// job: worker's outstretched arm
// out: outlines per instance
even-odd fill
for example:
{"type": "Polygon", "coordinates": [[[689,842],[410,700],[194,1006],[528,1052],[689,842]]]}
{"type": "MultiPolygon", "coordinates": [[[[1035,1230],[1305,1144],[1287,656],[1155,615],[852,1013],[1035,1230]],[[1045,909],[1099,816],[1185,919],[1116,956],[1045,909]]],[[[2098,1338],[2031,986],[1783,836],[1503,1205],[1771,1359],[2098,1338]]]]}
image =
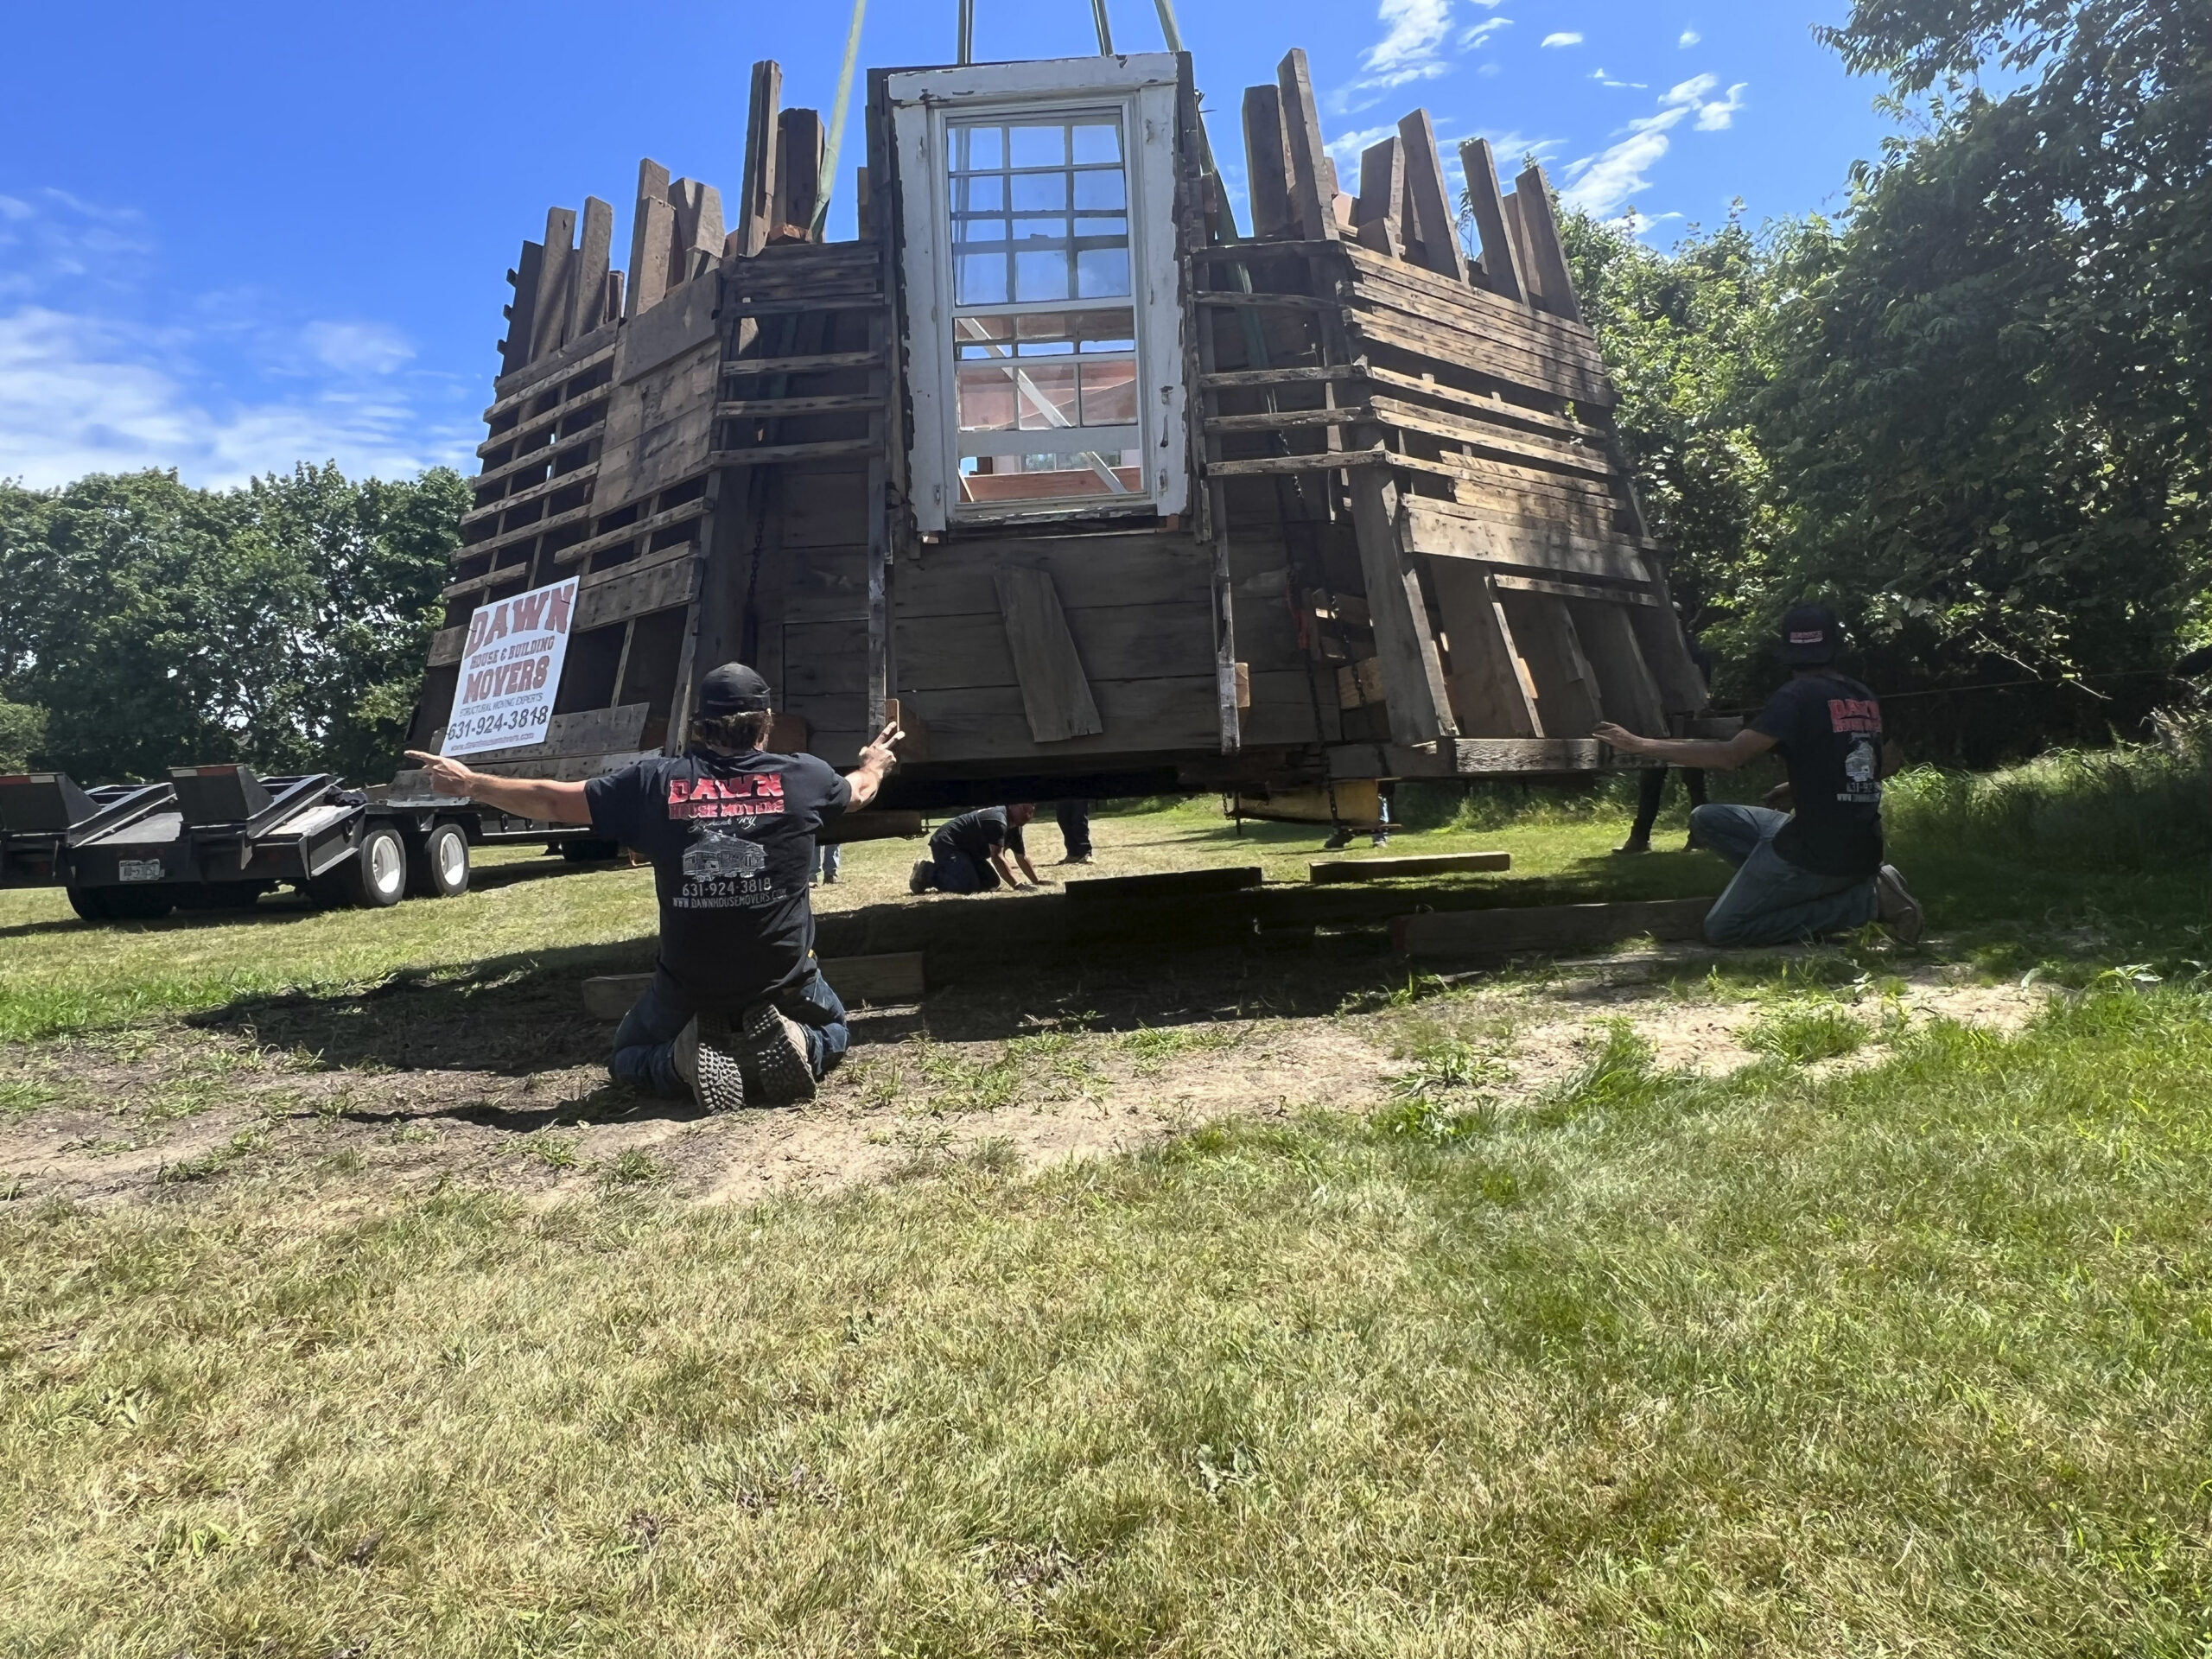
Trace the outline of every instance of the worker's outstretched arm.
{"type": "Polygon", "coordinates": [[[1649,756],[1677,766],[1703,770],[1734,770],[1774,747],[1776,739],[1747,727],[1726,741],[1642,737],[1611,722],[1600,722],[1594,729],[1594,736],[1623,753],[1649,756]]]}
{"type": "Polygon", "coordinates": [[[1025,852],[1016,852],[1014,855],[1033,885],[1041,887],[1044,883],[1033,862],[1025,852]]]}
{"type": "Polygon", "coordinates": [[[553,823],[587,824],[591,821],[584,783],[510,779],[476,772],[456,760],[410,750],[406,756],[422,766],[437,793],[465,798],[537,821],[553,823]]]}
{"type": "Polygon", "coordinates": [[[857,810],[869,804],[876,796],[886,776],[897,764],[893,747],[903,734],[895,721],[887,723],[873,741],[860,752],[856,769],[844,775],[851,792],[848,810],[857,810]]]}

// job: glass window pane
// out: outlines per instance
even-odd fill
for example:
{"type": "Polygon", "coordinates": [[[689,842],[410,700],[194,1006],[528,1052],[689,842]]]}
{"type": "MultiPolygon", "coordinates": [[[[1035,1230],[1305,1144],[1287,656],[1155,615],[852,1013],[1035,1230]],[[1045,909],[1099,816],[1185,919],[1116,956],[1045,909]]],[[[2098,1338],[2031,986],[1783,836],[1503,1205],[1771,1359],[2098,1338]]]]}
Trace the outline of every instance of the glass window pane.
{"type": "Polygon", "coordinates": [[[1065,173],[1015,174],[1012,178],[1012,205],[1015,212],[1065,212],[1069,204],[1069,175],[1065,173]]]}
{"type": "Polygon", "coordinates": [[[1082,366],[1081,422],[1086,425],[1134,424],[1137,418],[1136,372],[1135,361],[1085,362],[1082,366]]]}
{"type": "MultiPolygon", "coordinates": [[[[1048,251],[1019,251],[1014,257],[1015,276],[1014,300],[1023,302],[1052,302],[1069,299],[1069,265],[1066,253],[1057,248],[1048,251]]],[[[1101,290],[1106,293],[1126,293],[1126,253],[1122,254],[1123,285],[1120,289],[1101,290]]],[[[982,302],[969,301],[963,293],[961,303],[982,302]]]]}
{"type": "Polygon", "coordinates": [[[1087,298],[1128,296],[1131,293],[1128,252],[1125,247],[1086,250],[1077,253],[1077,297],[1087,298]]]}
{"type": "Polygon", "coordinates": [[[1114,350],[1134,351],[1134,311],[1124,307],[1067,314],[1075,321],[1077,337],[1084,342],[1083,348],[1086,353],[1114,350]]]}
{"type": "Polygon", "coordinates": [[[1077,366],[1072,361],[1063,363],[1041,362],[1024,366],[1018,373],[1019,427],[1023,430],[1045,429],[1076,424],[1077,398],[1077,366]]]}
{"type": "Polygon", "coordinates": [[[1004,166],[1003,130],[995,126],[957,125],[949,130],[950,166],[955,171],[997,169],[1004,166]]]}
{"type": "Polygon", "coordinates": [[[1100,215],[1077,215],[1075,219],[1075,233],[1080,237],[1095,239],[1109,237],[1124,241],[1127,236],[1127,220],[1123,217],[1100,215]]]}
{"type": "Polygon", "coordinates": [[[957,303],[965,305],[1007,303],[1007,257],[1001,252],[963,255],[957,258],[957,303]]]}
{"type": "Polygon", "coordinates": [[[959,429],[970,431],[1012,429],[1015,425],[1016,391],[1013,377],[1007,368],[963,363],[956,372],[959,429]]]}
{"type": "Polygon", "coordinates": [[[1010,164],[1015,168],[1065,167],[1068,162],[1066,127],[1058,121],[1050,124],[1017,124],[1011,128],[1010,164]]]}
{"type": "Polygon", "coordinates": [[[1065,243],[1069,235],[1069,221],[1065,216],[1046,217],[1016,217],[1013,221],[1014,240],[1019,243],[1033,244],[1040,240],[1065,243]]]}
{"type": "Polygon", "coordinates": [[[954,225],[954,241],[959,245],[1003,243],[1008,238],[1008,222],[1004,217],[976,215],[956,218],[954,225]]]}
{"type": "Polygon", "coordinates": [[[1079,171],[1073,175],[1074,203],[1076,208],[1113,211],[1126,207],[1125,176],[1121,168],[1079,171]]]}
{"type": "Polygon", "coordinates": [[[1073,128],[1074,159],[1077,163],[1119,162],[1122,159],[1119,127],[1117,123],[1080,123],[1073,128]]]}
{"type": "Polygon", "coordinates": [[[954,182],[952,198],[955,212],[969,211],[988,212],[1002,211],[1005,206],[1005,177],[1001,175],[983,175],[958,178],[954,182]]]}

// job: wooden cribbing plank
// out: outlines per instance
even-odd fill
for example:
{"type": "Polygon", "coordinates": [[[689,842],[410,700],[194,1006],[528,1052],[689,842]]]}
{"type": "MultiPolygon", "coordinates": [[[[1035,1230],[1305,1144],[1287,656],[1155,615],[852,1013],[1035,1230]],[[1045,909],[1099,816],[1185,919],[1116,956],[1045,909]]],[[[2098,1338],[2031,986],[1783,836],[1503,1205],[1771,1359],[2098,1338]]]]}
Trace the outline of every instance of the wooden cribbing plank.
{"type": "Polygon", "coordinates": [[[1493,958],[1526,953],[1550,954],[1604,946],[1647,934],[1665,942],[1700,938],[1703,919],[1715,900],[1710,897],[1683,899],[1516,907],[1427,912],[1396,918],[1391,923],[1393,944],[1400,954],[1416,958],[1459,957],[1493,958]]]}
{"type": "Polygon", "coordinates": [[[1293,205],[1294,186],[1283,123],[1281,92],[1276,86],[1256,86],[1245,90],[1242,111],[1254,238],[1264,240],[1294,233],[1297,218],[1293,205]]]}
{"type": "Polygon", "coordinates": [[[1503,871],[1511,868],[1511,855],[1504,851],[1481,851],[1478,852],[1375,859],[1344,859],[1313,861],[1309,867],[1309,880],[1315,885],[1415,878],[1463,872],[1503,871]]]}
{"type": "Polygon", "coordinates": [[[1515,249],[1507,229],[1504,207],[1491,148],[1486,140],[1477,138],[1464,141],[1459,148],[1482,252],[1482,273],[1485,287],[1508,300],[1525,302],[1525,291],[1515,249]]]}
{"type": "Polygon", "coordinates": [[[1077,880],[1067,882],[1065,892],[1071,902],[1085,905],[1133,902],[1235,892],[1263,885],[1264,873],[1261,867],[1219,867],[1219,868],[1077,880]]]}
{"type": "Polygon", "coordinates": [[[1549,183],[1541,167],[1531,165],[1516,178],[1516,198],[1519,205],[1523,240],[1534,270],[1541,305],[1554,314],[1580,323],[1583,319],[1568,270],[1553,208],[1549,183]]]}
{"type": "Polygon", "coordinates": [[[1398,132],[1403,156],[1404,202],[1400,229],[1407,245],[1405,257],[1414,264],[1427,268],[1455,283],[1465,283],[1465,264],[1459,243],[1456,222],[1444,177],[1433,123],[1426,109],[1417,109],[1400,121],[1398,132]]]}
{"type": "MultiPolygon", "coordinates": [[[[846,1004],[913,1002],[925,995],[925,958],[921,951],[824,958],[819,963],[823,977],[846,1004]]],[[[595,976],[582,982],[582,1001],[588,1015],[603,1020],[620,1020],[652,982],[652,974],[595,976]]]]}
{"type": "Polygon", "coordinates": [[[1278,66],[1278,86],[1291,169],[1292,207],[1305,238],[1334,242],[1341,236],[1333,207],[1334,171],[1322,137],[1309,66],[1303,48],[1293,48],[1278,66]]]}

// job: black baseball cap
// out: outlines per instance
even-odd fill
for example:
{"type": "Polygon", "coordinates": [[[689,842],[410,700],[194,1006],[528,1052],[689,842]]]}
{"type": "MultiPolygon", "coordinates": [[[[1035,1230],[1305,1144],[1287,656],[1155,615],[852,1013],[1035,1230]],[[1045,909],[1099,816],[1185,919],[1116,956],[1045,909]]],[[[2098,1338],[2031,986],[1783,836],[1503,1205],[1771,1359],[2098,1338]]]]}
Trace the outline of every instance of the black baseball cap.
{"type": "Polygon", "coordinates": [[[732,661],[710,671],[701,682],[697,701],[697,714],[708,717],[767,710],[772,705],[770,687],[754,669],[732,661]]]}
{"type": "Polygon", "coordinates": [[[1817,602],[1794,606],[1783,618],[1777,651],[1783,662],[1794,666],[1820,665],[1832,662],[1840,650],[1842,640],[1840,623],[1832,607],[1817,602]]]}

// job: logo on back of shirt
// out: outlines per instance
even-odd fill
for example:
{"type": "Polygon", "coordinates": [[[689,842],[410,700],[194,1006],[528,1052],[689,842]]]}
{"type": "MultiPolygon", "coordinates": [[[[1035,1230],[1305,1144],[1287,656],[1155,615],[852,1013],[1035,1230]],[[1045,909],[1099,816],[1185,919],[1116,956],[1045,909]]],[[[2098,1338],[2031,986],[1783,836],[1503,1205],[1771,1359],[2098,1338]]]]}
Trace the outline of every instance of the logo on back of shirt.
{"type": "Polygon", "coordinates": [[[1879,703],[1873,699],[1830,698],[1827,703],[1833,733],[1881,734],[1883,729],[1879,703]]]}
{"type": "Polygon", "coordinates": [[[696,779],[670,778],[667,789],[666,810],[671,820],[753,819],[781,814],[785,810],[784,779],[779,772],[749,772],[729,778],[702,776],[696,779]]]}

